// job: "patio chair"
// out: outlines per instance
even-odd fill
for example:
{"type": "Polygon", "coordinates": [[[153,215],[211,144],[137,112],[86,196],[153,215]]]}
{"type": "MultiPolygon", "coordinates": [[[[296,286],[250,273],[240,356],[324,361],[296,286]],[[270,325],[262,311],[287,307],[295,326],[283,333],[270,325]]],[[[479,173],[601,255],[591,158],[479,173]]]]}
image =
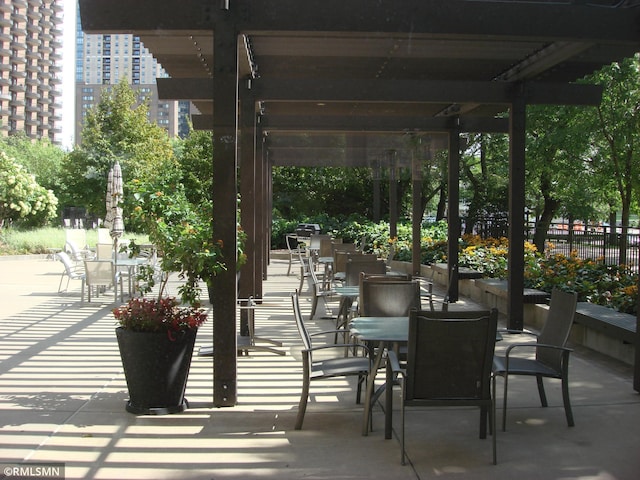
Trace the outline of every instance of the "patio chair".
{"type": "Polygon", "coordinates": [[[302,290],[306,279],[312,291],[313,288],[311,283],[312,281],[311,275],[309,269],[309,258],[305,249],[300,249],[300,247],[297,251],[298,262],[300,266],[300,283],[298,289],[302,295],[302,290]]]}
{"type": "Polygon", "coordinates": [[[366,242],[367,238],[364,234],[361,238],[359,243],[358,244],[358,251],[361,251],[359,252],[364,253],[366,246],[366,242]]]}
{"type": "Polygon", "coordinates": [[[331,243],[331,236],[327,234],[311,234],[309,238],[309,244],[308,248],[314,255],[318,256],[323,242],[327,242],[331,243]]]}
{"type": "MultiPolygon", "coordinates": [[[[555,289],[552,292],[546,322],[535,342],[510,344],[506,349],[504,356],[495,356],[493,363],[493,375],[504,377],[502,430],[506,430],[507,394],[509,377],[513,375],[521,375],[536,376],[538,391],[542,407],[548,406],[542,378],[553,378],[561,380],[562,392],[565,414],[568,426],[574,426],[574,420],[570,403],[568,384],[568,366],[571,349],[565,347],[575,317],[577,301],[577,293],[570,293],[555,289]],[[535,352],[535,358],[519,356],[515,354],[524,350],[527,353],[535,352]]],[[[525,330],[510,333],[536,335],[525,330]]]]}
{"type": "Polygon", "coordinates": [[[391,270],[391,266],[395,256],[396,251],[395,250],[395,245],[391,244],[389,248],[389,251],[387,257],[385,261],[386,265],[388,271],[391,270]]]}
{"type": "Polygon", "coordinates": [[[113,247],[113,243],[96,243],[96,260],[111,260],[114,258],[113,247]]]}
{"type": "Polygon", "coordinates": [[[326,316],[326,313],[328,309],[328,302],[331,300],[338,300],[334,292],[328,282],[325,281],[323,277],[319,277],[314,265],[312,255],[307,260],[308,264],[307,268],[311,282],[312,290],[312,306],[310,316],[310,320],[314,319],[319,301],[322,300],[325,307],[325,315],[323,318],[333,318],[333,316],[326,316]]]}
{"type": "Polygon", "coordinates": [[[291,272],[292,267],[295,263],[299,262],[300,255],[299,254],[302,247],[298,239],[297,235],[293,234],[287,234],[285,237],[287,248],[289,255],[289,263],[287,272],[287,276],[289,276],[291,272]]]}
{"type": "Polygon", "coordinates": [[[498,309],[489,311],[469,312],[437,312],[412,310],[409,319],[408,350],[406,368],[401,368],[396,353],[389,350],[387,368],[399,381],[401,389],[401,463],[405,465],[405,427],[406,407],[417,406],[437,407],[442,406],[476,406],[480,408],[480,439],[486,438],[488,418],[492,435],[493,463],[497,463],[494,395],[491,388],[491,367],[496,338],[498,309]]]}
{"type": "Polygon", "coordinates": [[[67,252],[71,259],[77,262],[81,262],[86,259],[92,259],[96,256],[91,250],[87,249],[80,248],[75,242],[71,240],[67,240],[65,244],[64,251],[67,252]]]}
{"type": "Polygon", "coordinates": [[[61,275],[58,291],[59,294],[67,290],[69,285],[70,280],[81,280],[81,298],[84,298],[85,277],[85,273],[83,264],[74,263],[66,252],[56,252],[55,257],[64,265],[64,269],[61,275]],[[65,275],[67,278],[67,284],[64,290],[61,287],[65,275]]]}
{"type": "Polygon", "coordinates": [[[420,282],[421,294],[422,301],[428,301],[431,310],[435,312],[435,304],[437,303],[441,305],[441,311],[447,311],[449,306],[449,294],[452,285],[456,267],[453,267],[450,272],[447,287],[443,295],[436,294],[433,290],[433,281],[435,273],[435,269],[431,268],[431,273],[429,277],[416,276],[412,277],[420,282]]]}
{"type": "Polygon", "coordinates": [[[358,286],[360,282],[360,273],[382,275],[386,275],[386,265],[384,260],[369,257],[368,259],[362,259],[361,256],[355,256],[349,258],[345,267],[345,285],[349,285],[358,286]]]}
{"type": "Polygon", "coordinates": [[[321,332],[310,334],[305,325],[300,309],[298,291],[292,293],[292,303],[295,320],[303,345],[302,353],[303,371],[303,384],[295,427],[296,431],[302,428],[308,400],[311,381],[337,377],[357,376],[356,404],[360,404],[362,389],[362,385],[366,380],[370,370],[370,356],[365,346],[360,344],[350,345],[346,344],[313,346],[311,337],[331,332],[321,332]],[[350,348],[363,353],[363,356],[344,356],[350,348]],[[334,349],[340,353],[334,357],[329,358],[323,353],[334,349]],[[313,354],[319,351],[323,352],[321,360],[314,359],[313,354]]]}
{"type": "Polygon", "coordinates": [[[87,301],[91,302],[92,287],[95,287],[96,297],[99,296],[100,290],[114,285],[114,302],[118,300],[117,287],[119,282],[120,288],[120,298],[123,299],[123,286],[121,274],[116,270],[112,261],[96,260],[85,260],[84,263],[86,276],[85,281],[87,288],[87,301]]]}
{"type": "Polygon", "coordinates": [[[420,284],[414,280],[404,280],[397,277],[384,275],[369,275],[361,272],[360,279],[359,312],[361,316],[395,317],[408,316],[411,309],[421,309],[420,284]]]}

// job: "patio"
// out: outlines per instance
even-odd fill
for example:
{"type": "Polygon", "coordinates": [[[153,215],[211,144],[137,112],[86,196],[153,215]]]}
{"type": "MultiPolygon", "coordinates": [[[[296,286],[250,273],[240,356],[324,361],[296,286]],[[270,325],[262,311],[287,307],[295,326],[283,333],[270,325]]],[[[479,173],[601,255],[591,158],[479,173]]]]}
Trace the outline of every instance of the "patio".
{"type": "MultiPolygon", "coordinates": [[[[491,465],[491,441],[477,439],[477,410],[411,409],[408,413],[407,445],[410,464],[402,468],[398,440],[384,440],[381,406],[374,407],[374,431],[367,437],[361,436],[362,405],[355,405],[353,385],[342,379],[313,384],[303,430],[293,430],[301,384],[300,343],[288,296],[299,283],[295,275],[286,276],[288,261],[272,258],[264,288],[270,306],[256,310],[257,335],[282,341],[285,356],[260,351],[238,358],[238,406],[213,409],[212,357],[194,357],[186,393],[191,407],[184,413],[165,416],[136,416],[125,412],[126,388],[114,332],[115,322],[111,314],[113,296],[103,296],[81,306],[78,282],[71,281],[70,292],[56,294],[62,265],[42,257],[0,258],[1,334],[0,358],[1,464],[64,462],[66,478],[102,479],[339,478],[382,478],[549,479],[580,479],[633,480],[640,476],[640,459],[637,454],[640,441],[640,396],[633,391],[631,368],[578,348],[571,359],[571,397],[577,426],[567,428],[558,381],[546,383],[550,408],[540,409],[534,379],[512,379],[510,383],[507,432],[498,431],[498,466],[491,465]]],[[[199,333],[196,348],[211,343],[213,326],[210,320],[199,333]]],[[[330,320],[316,320],[308,326],[317,331],[332,327],[330,320]]],[[[303,313],[308,317],[311,297],[302,296],[303,313]]]]}

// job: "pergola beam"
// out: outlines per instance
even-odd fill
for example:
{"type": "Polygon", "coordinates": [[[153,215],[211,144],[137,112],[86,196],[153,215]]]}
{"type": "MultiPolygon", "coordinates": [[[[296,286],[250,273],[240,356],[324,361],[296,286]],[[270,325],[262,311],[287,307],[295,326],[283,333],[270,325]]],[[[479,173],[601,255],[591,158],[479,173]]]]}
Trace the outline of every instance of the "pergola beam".
{"type": "MultiPolygon", "coordinates": [[[[256,99],[265,101],[356,102],[380,102],[469,103],[505,105],[505,109],[512,101],[516,92],[521,90],[520,84],[507,82],[451,81],[397,80],[362,80],[344,79],[328,82],[322,79],[259,79],[254,86],[256,99]]],[[[545,83],[527,83],[524,94],[527,104],[599,105],[603,88],[596,85],[545,83]]]]}
{"type": "Polygon", "coordinates": [[[213,101],[213,82],[211,78],[182,78],[178,79],[166,78],[156,78],[158,98],[162,100],[172,100],[213,101]]]}
{"type": "MultiPolygon", "coordinates": [[[[432,81],[410,80],[359,80],[347,79],[328,82],[322,79],[262,79],[254,82],[254,95],[258,101],[273,102],[301,101],[318,102],[376,102],[437,103],[469,103],[505,105],[505,110],[514,98],[514,91],[521,89],[518,82],[432,81]]],[[[601,102],[602,87],[598,85],[543,83],[530,82],[525,84],[524,96],[527,104],[597,105],[601,102]]],[[[212,100],[211,80],[206,78],[181,78],[177,79],[157,78],[160,99],[212,100]]]]}
{"type": "MultiPolygon", "coordinates": [[[[379,0],[374,5],[368,0],[327,0],[313,4],[315,8],[300,8],[300,0],[230,0],[230,8],[237,11],[238,30],[245,33],[262,33],[275,31],[358,32],[395,33],[402,35],[426,35],[447,38],[457,35],[481,35],[489,38],[506,37],[523,39],[534,38],[552,41],[600,40],[619,43],[638,43],[638,13],[634,10],[593,5],[510,2],[489,2],[457,0],[426,0],[411,3],[411,13],[399,7],[396,0],[379,0]]],[[[117,0],[101,1],[79,0],[83,30],[88,33],[132,33],[165,34],[167,30],[182,31],[211,30],[213,24],[222,14],[216,3],[209,0],[136,0],[117,0]]]]}
{"type": "MultiPolygon", "coordinates": [[[[413,116],[404,117],[342,116],[322,116],[271,115],[261,118],[261,126],[264,131],[279,133],[308,133],[317,132],[328,133],[351,132],[355,133],[378,132],[398,133],[421,132],[440,133],[448,131],[451,127],[451,119],[446,117],[424,118],[413,116]]],[[[478,117],[460,117],[460,132],[495,133],[508,133],[508,119],[504,118],[478,117]]],[[[213,126],[213,117],[209,115],[192,115],[192,121],[195,129],[202,130],[211,130],[213,126]]]]}

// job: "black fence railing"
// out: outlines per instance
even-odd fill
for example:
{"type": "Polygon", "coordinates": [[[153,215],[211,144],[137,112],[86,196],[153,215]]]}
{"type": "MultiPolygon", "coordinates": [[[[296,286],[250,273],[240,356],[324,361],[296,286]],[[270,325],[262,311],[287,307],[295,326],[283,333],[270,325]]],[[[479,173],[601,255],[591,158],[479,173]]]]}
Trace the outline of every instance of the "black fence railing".
{"type": "MultiPolygon", "coordinates": [[[[579,258],[586,258],[599,259],[607,265],[617,265],[623,263],[637,268],[640,263],[640,229],[628,226],[626,234],[626,249],[622,252],[623,228],[619,226],[574,224],[570,225],[563,223],[554,223],[549,228],[546,235],[547,249],[553,252],[569,255],[572,251],[576,252],[579,258]]],[[[533,238],[533,230],[529,235],[533,238]]]]}
{"type": "MultiPolygon", "coordinates": [[[[589,258],[601,261],[607,265],[617,265],[623,263],[637,269],[640,265],[640,229],[636,227],[628,227],[626,235],[627,245],[625,250],[621,251],[623,230],[621,226],[597,225],[586,225],[582,223],[552,223],[547,231],[545,241],[545,253],[558,253],[569,256],[574,250],[578,257],[584,259],[589,258]]],[[[474,225],[474,233],[479,235],[483,238],[496,238],[508,236],[508,221],[503,218],[487,218],[479,221],[474,225]]],[[[526,227],[526,239],[532,242],[535,231],[535,224],[529,223],[526,227]]]]}

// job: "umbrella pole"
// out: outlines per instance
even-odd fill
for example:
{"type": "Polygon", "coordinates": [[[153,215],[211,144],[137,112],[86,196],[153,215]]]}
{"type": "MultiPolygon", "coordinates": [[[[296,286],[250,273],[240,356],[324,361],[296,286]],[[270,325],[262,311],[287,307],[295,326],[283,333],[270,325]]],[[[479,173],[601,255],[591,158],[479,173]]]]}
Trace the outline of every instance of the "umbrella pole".
{"type": "MultiPolygon", "coordinates": [[[[114,298],[117,304],[118,293],[117,295],[118,285],[117,279],[118,271],[118,238],[116,235],[113,240],[114,240],[114,250],[113,254],[114,256],[113,263],[114,265],[113,276],[114,298]]],[[[124,300],[121,298],[121,302],[124,300]]]]}

